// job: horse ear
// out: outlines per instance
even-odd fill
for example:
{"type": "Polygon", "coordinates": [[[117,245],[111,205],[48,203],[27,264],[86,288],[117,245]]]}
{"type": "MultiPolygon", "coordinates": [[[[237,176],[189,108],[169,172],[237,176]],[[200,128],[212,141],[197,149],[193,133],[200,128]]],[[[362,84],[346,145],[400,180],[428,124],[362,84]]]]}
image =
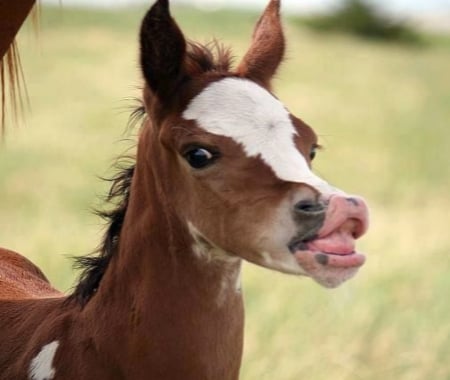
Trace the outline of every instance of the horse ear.
{"type": "Polygon", "coordinates": [[[169,8],[169,0],[158,0],[152,7],[145,16],[141,26],[140,37],[140,58],[141,68],[145,79],[151,91],[163,102],[169,100],[176,87],[181,81],[185,75],[184,68],[184,62],[186,51],[186,42],[182,32],[171,16],[169,8]]]}
{"type": "Polygon", "coordinates": [[[279,66],[283,59],[285,50],[285,41],[280,18],[280,4],[281,0],[271,0],[256,26],[254,32],[251,46],[238,67],[238,74],[253,80],[260,82],[270,88],[270,81],[275,74],[279,66]]]}

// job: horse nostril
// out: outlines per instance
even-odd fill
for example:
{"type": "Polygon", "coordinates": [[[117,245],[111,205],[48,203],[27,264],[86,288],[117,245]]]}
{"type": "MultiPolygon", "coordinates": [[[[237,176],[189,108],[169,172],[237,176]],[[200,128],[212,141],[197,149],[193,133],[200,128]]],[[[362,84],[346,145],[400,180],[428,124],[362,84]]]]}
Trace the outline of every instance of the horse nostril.
{"type": "Polygon", "coordinates": [[[322,212],[326,209],[323,203],[318,202],[311,200],[303,200],[299,202],[294,206],[296,212],[302,213],[305,214],[310,214],[315,213],[322,212]]]}
{"type": "Polygon", "coordinates": [[[357,207],[360,205],[357,199],[356,199],[352,197],[348,197],[350,198],[346,198],[346,201],[352,204],[357,207]]]}

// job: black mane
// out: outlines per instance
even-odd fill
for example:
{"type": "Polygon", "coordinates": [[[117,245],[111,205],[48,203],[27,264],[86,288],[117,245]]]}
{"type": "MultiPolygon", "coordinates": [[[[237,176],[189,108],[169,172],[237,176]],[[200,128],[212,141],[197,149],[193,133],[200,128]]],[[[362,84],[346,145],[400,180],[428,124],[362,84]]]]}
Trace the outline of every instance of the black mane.
{"type": "MultiPolygon", "coordinates": [[[[117,252],[120,235],[128,204],[131,184],[135,168],[135,158],[130,156],[120,156],[116,163],[117,172],[113,177],[103,179],[112,183],[106,198],[107,204],[113,205],[112,209],[95,210],[95,213],[105,220],[107,227],[102,241],[99,247],[90,256],[75,257],[74,268],[81,270],[78,282],[74,289],[73,293],[69,296],[69,300],[74,299],[83,306],[87,303],[96,292],[110,262],[117,252]]],[[[144,117],[145,113],[144,107],[140,106],[134,110],[130,116],[130,124],[135,124],[144,117]]]]}

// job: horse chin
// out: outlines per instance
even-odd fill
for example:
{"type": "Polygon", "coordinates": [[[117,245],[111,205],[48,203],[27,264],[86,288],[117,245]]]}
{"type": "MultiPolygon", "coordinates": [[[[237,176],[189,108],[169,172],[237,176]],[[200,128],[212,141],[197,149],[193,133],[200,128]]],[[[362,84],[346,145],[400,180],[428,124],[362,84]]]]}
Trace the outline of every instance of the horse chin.
{"type": "Polygon", "coordinates": [[[365,261],[365,256],[358,253],[344,254],[337,254],[325,253],[313,250],[304,249],[293,251],[291,254],[287,253],[276,255],[270,255],[266,253],[262,255],[262,261],[250,258],[246,258],[246,260],[269,269],[292,275],[298,275],[310,277],[319,284],[327,288],[336,288],[344,282],[352,278],[358,271],[365,261]]]}
{"type": "Polygon", "coordinates": [[[346,281],[354,276],[365,261],[365,256],[359,253],[354,252],[346,254],[340,254],[328,253],[312,250],[298,250],[293,253],[298,265],[302,267],[305,272],[305,274],[313,279],[321,285],[328,288],[334,288],[346,281]]]}

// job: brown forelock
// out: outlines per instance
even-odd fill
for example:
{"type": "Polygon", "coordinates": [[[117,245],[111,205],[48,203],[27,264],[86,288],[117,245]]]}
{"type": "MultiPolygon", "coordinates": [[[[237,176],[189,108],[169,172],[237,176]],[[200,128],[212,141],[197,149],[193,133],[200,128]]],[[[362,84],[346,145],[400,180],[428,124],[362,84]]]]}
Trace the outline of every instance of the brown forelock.
{"type": "Polygon", "coordinates": [[[230,49],[216,40],[214,40],[206,44],[202,44],[190,41],[188,42],[184,66],[185,64],[185,69],[189,76],[194,78],[207,72],[226,73],[230,71],[233,60],[233,57],[230,49]]]}

